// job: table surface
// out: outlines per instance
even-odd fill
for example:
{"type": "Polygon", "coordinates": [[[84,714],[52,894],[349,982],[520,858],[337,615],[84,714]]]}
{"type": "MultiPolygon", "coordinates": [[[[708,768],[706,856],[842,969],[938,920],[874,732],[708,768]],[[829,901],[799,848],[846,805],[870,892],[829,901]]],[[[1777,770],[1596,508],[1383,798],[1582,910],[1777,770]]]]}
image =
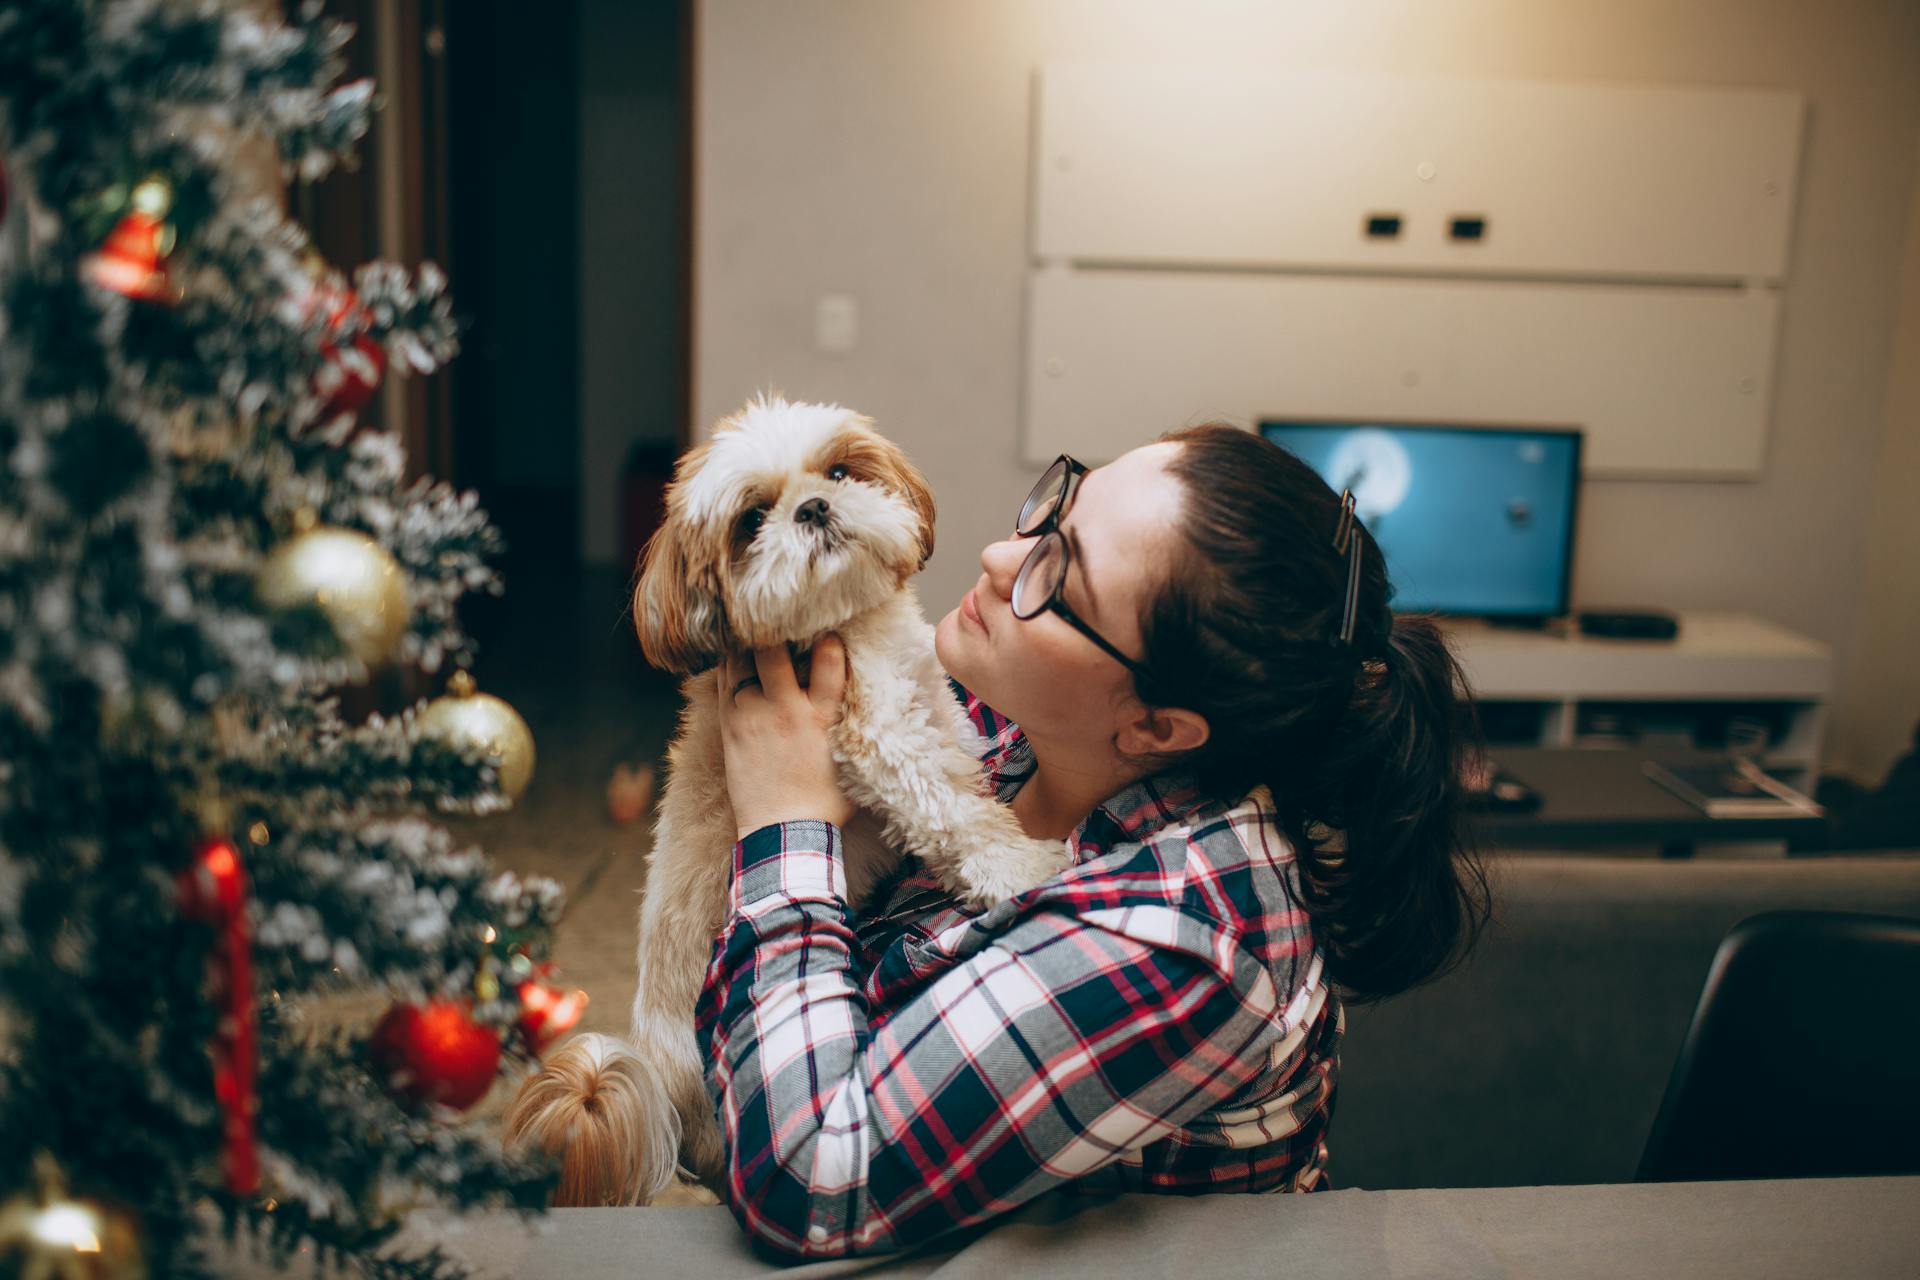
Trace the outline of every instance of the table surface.
{"type": "Polygon", "coordinates": [[[1650,757],[1670,762],[1704,762],[1722,758],[1712,754],[1650,753],[1631,749],[1490,747],[1487,754],[1501,769],[1529,785],[1542,796],[1543,805],[1532,813],[1479,812],[1474,817],[1476,829],[1497,845],[1524,847],[1783,839],[1819,823],[1822,819],[1801,815],[1767,818],[1713,818],[1646,777],[1640,767],[1650,757]]]}
{"type": "MultiPolygon", "coordinates": [[[[787,1276],[866,1275],[998,1280],[1029,1274],[1053,1277],[1177,1276],[1182,1280],[1278,1275],[1345,1278],[1448,1277],[1760,1280],[1831,1276],[1911,1279],[1920,1273],[1920,1177],[1860,1179],[1394,1191],[1343,1190],[1299,1196],[1051,1196],[969,1238],[907,1255],[814,1264],[778,1272],[787,1276]]],[[[529,1227],[504,1214],[409,1227],[488,1276],[598,1277],[687,1276],[707,1280],[775,1274],[775,1266],[753,1254],[724,1208],[562,1209],[529,1227]]]]}

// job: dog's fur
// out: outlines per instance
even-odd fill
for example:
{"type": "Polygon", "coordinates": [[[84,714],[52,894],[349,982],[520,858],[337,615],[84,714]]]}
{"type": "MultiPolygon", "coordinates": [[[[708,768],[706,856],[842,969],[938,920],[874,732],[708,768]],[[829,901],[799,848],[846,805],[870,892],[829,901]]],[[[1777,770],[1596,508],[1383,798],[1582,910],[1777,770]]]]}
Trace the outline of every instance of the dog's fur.
{"type": "Polygon", "coordinates": [[[831,738],[843,790],[862,810],[844,834],[845,871],[850,899],[858,903],[903,852],[915,854],[970,906],[990,906],[1046,879],[1067,865],[1063,844],[1026,838],[1012,813],[983,792],[974,733],[951,694],[909,580],[933,551],[934,503],[923,476],[864,417],[840,407],[761,398],[749,404],[681,460],[667,496],[665,523],[647,546],[633,604],[640,644],[652,664],[687,675],[680,732],[672,746],[638,927],[638,977],[629,1042],[588,1033],[559,1048],[521,1091],[507,1115],[507,1139],[561,1154],[564,1168],[556,1205],[645,1204],[674,1184],[679,1165],[709,1184],[722,1176],[723,1150],[695,1044],[693,1012],[711,942],[724,922],[736,825],[726,788],[714,684],[720,656],[783,643],[803,652],[830,631],[845,641],[849,669],[845,708],[831,738]],[[828,503],[826,518],[795,515],[813,498],[828,503]]]}

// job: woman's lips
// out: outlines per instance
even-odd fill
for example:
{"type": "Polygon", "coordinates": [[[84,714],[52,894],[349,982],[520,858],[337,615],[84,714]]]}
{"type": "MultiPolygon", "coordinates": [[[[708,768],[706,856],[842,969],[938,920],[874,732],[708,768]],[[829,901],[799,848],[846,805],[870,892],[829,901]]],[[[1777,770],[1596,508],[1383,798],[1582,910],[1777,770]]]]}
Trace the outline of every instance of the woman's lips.
{"type": "Polygon", "coordinates": [[[984,632],[988,629],[980,612],[976,601],[974,592],[971,588],[963,598],[959,606],[959,610],[963,617],[967,619],[984,632]]]}

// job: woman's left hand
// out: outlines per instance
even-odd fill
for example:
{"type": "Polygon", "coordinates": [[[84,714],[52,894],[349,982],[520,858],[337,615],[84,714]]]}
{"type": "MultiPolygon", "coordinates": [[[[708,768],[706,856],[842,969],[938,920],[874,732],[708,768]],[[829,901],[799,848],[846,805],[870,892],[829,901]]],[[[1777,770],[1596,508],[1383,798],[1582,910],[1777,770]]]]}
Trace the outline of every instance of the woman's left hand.
{"type": "Polygon", "coordinates": [[[829,732],[842,713],[847,683],[846,649],[837,636],[828,635],[813,647],[809,685],[801,687],[785,645],[758,649],[750,657],[729,655],[720,665],[716,687],[728,787],[739,837],[772,823],[817,818],[843,826],[856,810],[840,789],[837,768],[831,756],[829,732]]]}

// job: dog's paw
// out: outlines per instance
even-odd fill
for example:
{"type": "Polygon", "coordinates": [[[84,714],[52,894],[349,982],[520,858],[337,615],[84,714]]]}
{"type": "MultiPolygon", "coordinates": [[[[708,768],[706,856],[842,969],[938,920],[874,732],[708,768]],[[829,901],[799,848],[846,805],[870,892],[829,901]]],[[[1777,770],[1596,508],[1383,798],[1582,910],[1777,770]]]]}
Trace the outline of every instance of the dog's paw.
{"type": "Polygon", "coordinates": [[[1029,890],[1058,874],[1071,864],[1070,852],[1064,841],[1024,840],[1018,846],[996,849],[969,859],[961,866],[961,884],[952,886],[967,908],[977,911],[986,910],[1029,890]]]}

